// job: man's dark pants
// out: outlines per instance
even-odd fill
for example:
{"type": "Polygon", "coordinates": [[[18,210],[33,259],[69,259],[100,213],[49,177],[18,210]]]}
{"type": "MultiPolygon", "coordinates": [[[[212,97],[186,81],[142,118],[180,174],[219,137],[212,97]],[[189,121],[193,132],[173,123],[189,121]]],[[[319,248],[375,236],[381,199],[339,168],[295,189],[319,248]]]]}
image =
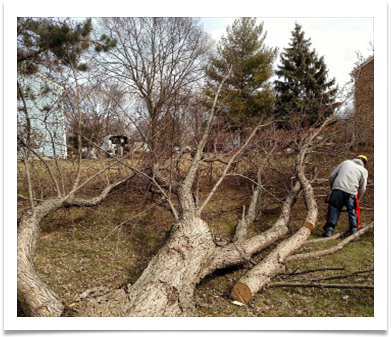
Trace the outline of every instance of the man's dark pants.
{"type": "Polygon", "coordinates": [[[346,206],[349,220],[349,225],[350,233],[355,233],[359,227],[360,212],[358,200],[357,196],[347,193],[341,190],[332,190],[331,199],[329,205],[328,212],[326,218],[326,224],[324,227],[325,233],[329,231],[333,232],[337,223],[339,216],[343,206],[346,206]]]}

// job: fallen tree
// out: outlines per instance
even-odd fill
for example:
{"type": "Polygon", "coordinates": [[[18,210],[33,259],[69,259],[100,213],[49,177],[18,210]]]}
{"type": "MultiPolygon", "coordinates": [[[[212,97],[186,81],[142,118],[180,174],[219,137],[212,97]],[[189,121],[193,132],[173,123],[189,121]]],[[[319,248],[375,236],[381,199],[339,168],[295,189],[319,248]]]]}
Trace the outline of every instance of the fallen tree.
{"type": "MultiPolygon", "coordinates": [[[[292,255],[306,242],[316,224],[318,211],[312,187],[305,173],[305,163],[314,135],[297,140],[298,150],[295,162],[295,170],[296,180],[281,206],[280,214],[274,225],[262,233],[249,238],[247,234],[249,226],[255,221],[262,207],[262,175],[263,165],[258,165],[257,176],[248,207],[243,209],[242,218],[238,221],[232,241],[223,247],[216,244],[208,225],[202,218],[202,211],[229,172],[233,164],[243,153],[263,124],[260,124],[251,132],[243,147],[226,161],[220,177],[203,202],[199,205],[194,186],[200,166],[204,160],[202,150],[205,145],[212,126],[218,96],[217,96],[197,151],[193,157],[183,180],[171,180],[164,174],[166,167],[156,165],[149,175],[115,157],[112,163],[121,163],[132,171],[132,174],[117,182],[109,184],[97,197],[89,199],[75,198],[75,191],[88,182],[92,177],[80,184],[67,195],[41,202],[22,216],[18,228],[18,299],[26,315],[35,316],[59,316],[67,313],[61,300],[49,286],[42,281],[32,262],[39,233],[39,224],[42,218],[60,208],[65,208],[97,205],[113,190],[135,176],[141,177],[156,187],[156,193],[163,193],[167,198],[171,212],[176,220],[164,245],[152,259],[136,282],[119,289],[100,287],[88,290],[77,296],[65,306],[78,316],[167,316],[174,317],[195,315],[194,291],[197,284],[206,276],[219,269],[249,263],[253,265],[249,272],[236,283],[231,296],[236,300],[248,304],[256,293],[268,286],[273,278],[285,271],[286,262],[296,259],[304,259],[306,254],[292,255]],[[274,250],[259,263],[255,265],[252,259],[253,255],[284,238],[287,233],[292,209],[301,191],[303,195],[307,211],[302,227],[291,236],[280,242],[274,250]],[[178,205],[174,207],[174,195],[178,205]],[[168,192],[173,193],[170,200],[168,192]]],[[[353,239],[372,227],[367,225],[354,236],[349,237],[336,247],[325,252],[309,253],[308,257],[336,252],[353,239]]],[[[106,166],[95,175],[105,172],[106,166]]]]}
{"type": "Polygon", "coordinates": [[[55,317],[60,316],[64,307],[59,297],[42,279],[39,275],[32,261],[34,257],[36,246],[40,231],[40,223],[44,217],[52,213],[61,208],[80,207],[90,207],[95,206],[102,202],[112,190],[125,183],[135,175],[132,175],[122,180],[109,185],[96,197],[88,199],[75,198],[73,193],[56,198],[46,200],[23,214],[18,225],[17,243],[17,268],[18,300],[25,314],[29,316],[46,316],[55,317]]]}
{"type": "MultiPolygon", "coordinates": [[[[262,152],[259,145],[260,131],[266,126],[272,126],[273,122],[261,119],[249,132],[243,144],[236,152],[217,155],[216,150],[212,157],[206,158],[203,151],[210,137],[217,118],[219,93],[230,74],[230,68],[219,85],[207,120],[202,121],[203,131],[197,139],[196,146],[197,151],[193,151],[190,158],[183,159],[184,148],[173,154],[173,142],[160,158],[153,145],[144,162],[136,164],[126,158],[113,158],[97,172],[83,181],[82,177],[81,142],[84,136],[81,131],[81,106],[76,71],[72,69],[76,85],[76,104],[78,115],[78,151],[76,178],[67,194],[49,165],[44,165],[52,181],[57,196],[47,199],[34,197],[28,154],[34,151],[29,140],[20,139],[19,148],[23,154],[28,190],[28,197],[21,196],[29,201],[30,207],[18,220],[18,300],[26,316],[45,317],[56,317],[64,315],[89,316],[141,317],[146,316],[176,317],[196,315],[194,297],[196,286],[203,279],[217,270],[245,264],[250,270],[233,287],[232,296],[235,300],[248,304],[256,293],[270,285],[273,278],[285,271],[287,262],[336,252],[353,239],[372,227],[365,227],[330,250],[306,254],[295,254],[307,241],[316,225],[318,214],[318,208],[312,186],[306,170],[310,153],[315,150],[313,142],[322,130],[332,119],[326,120],[317,131],[306,135],[303,130],[296,138],[297,152],[291,174],[295,176],[289,189],[284,189],[284,197],[279,200],[279,213],[276,222],[262,233],[249,237],[249,229],[264,208],[263,192],[267,191],[262,180],[268,157],[277,145],[262,152]],[[174,222],[167,238],[136,281],[118,289],[111,287],[95,287],[75,296],[74,301],[65,304],[37,272],[33,261],[42,219],[62,208],[93,207],[105,200],[110,193],[135,177],[144,182],[143,188],[145,195],[150,195],[153,203],[155,195],[161,195],[163,201],[159,204],[171,212],[174,222]],[[257,165],[256,172],[251,172],[256,178],[244,177],[252,182],[252,190],[248,207],[243,207],[243,213],[237,224],[232,240],[222,247],[216,242],[209,226],[203,217],[204,210],[222,184],[230,174],[235,175],[235,166],[245,155],[250,146],[256,148],[256,157],[263,159],[263,163],[257,165]],[[77,198],[77,193],[96,177],[106,175],[109,168],[115,165],[129,171],[126,175],[119,174],[114,182],[106,176],[105,188],[93,198],[77,198]],[[199,198],[199,188],[202,164],[217,162],[222,165],[217,179],[204,198],[199,198]],[[292,210],[302,192],[307,211],[300,229],[287,237],[292,210]],[[273,244],[278,245],[261,261],[255,264],[253,256],[273,244]]],[[[156,137],[159,133],[155,130],[151,137],[156,137]]],[[[152,143],[157,146],[157,139],[153,138],[152,143]]],[[[45,164],[45,158],[38,159],[45,164]]],[[[28,110],[24,101],[24,111],[28,110]]]]}

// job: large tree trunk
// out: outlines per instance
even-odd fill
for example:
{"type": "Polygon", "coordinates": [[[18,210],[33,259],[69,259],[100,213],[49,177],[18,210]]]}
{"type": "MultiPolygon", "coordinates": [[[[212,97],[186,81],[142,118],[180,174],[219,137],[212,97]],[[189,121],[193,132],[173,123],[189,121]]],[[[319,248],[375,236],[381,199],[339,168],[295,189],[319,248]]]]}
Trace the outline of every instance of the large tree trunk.
{"type": "Polygon", "coordinates": [[[196,284],[200,281],[203,268],[208,264],[214,253],[215,247],[209,227],[202,219],[194,217],[185,220],[181,219],[174,224],[170,237],[166,243],[152,259],[140,277],[133,285],[129,284],[125,290],[117,290],[105,288],[92,289],[78,296],[70,307],[77,307],[79,316],[101,317],[118,316],[147,317],[172,317],[195,316],[195,305],[193,299],[196,284]]]}
{"type": "MultiPolygon", "coordinates": [[[[214,255],[215,247],[209,227],[203,220],[195,216],[195,205],[189,187],[192,183],[184,184],[178,188],[179,211],[179,220],[175,222],[171,230],[170,236],[165,244],[152,259],[138,280],[132,285],[128,285],[126,291],[130,299],[122,313],[123,316],[148,317],[154,316],[165,317],[193,316],[195,308],[193,297],[196,284],[200,281],[202,271],[214,255]]],[[[75,301],[83,311],[84,316],[113,316],[118,314],[118,309],[113,306],[111,301],[104,301],[88,296],[79,296],[75,301]]],[[[113,291],[107,290],[113,298],[113,291]]]]}
{"type": "Polygon", "coordinates": [[[184,220],[181,220],[174,224],[171,236],[165,245],[151,261],[146,269],[136,283],[129,287],[130,308],[126,315],[131,316],[193,316],[195,307],[193,300],[193,295],[196,284],[199,282],[201,271],[213,256],[215,248],[209,228],[207,224],[201,219],[196,217],[184,220]]]}
{"type": "Polygon", "coordinates": [[[18,300],[26,316],[43,317],[57,317],[62,314],[63,306],[58,296],[40,277],[35,267],[33,262],[37,241],[39,237],[40,228],[39,225],[42,218],[47,214],[56,210],[62,206],[63,199],[57,198],[43,203],[35,207],[35,212],[29,211],[24,214],[21,219],[18,227],[17,242],[17,294],[18,300]]]}
{"type": "Polygon", "coordinates": [[[107,197],[112,190],[125,182],[133,176],[133,175],[123,180],[107,186],[98,196],[90,199],[82,199],[76,198],[72,195],[47,200],[34,207],[34,210],[29,210],[22,216],[18,225],[17,236],[17,297],[23,311],[26,316],[41,317],[57,317],[61,315],[64,307],[56,293],[42,280],[37,271],[34,264],[34,258],[36,247],[40,232],[40,223],[43,218],[49,214],[63,207],[90,207],[98,204],[107,197]]]}

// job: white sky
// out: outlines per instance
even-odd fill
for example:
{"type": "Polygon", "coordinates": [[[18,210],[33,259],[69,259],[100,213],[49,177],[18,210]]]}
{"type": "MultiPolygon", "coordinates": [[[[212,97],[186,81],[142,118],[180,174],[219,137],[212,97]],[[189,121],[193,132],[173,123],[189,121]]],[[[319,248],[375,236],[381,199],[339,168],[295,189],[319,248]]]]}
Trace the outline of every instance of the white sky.
{"type": "MultiPolygon", "coordinates": [[[[387,2],[381,2],[147,2],[105,2],[101,3],[71,2],[4,2],[4,45],[7,51],[4,55],[5,61],[4,74],[5,99],[4,116],[4,139],[15,139],[16,131],[16,81],[15,70],[16,48],[15,30],[16,17],[30,16],[35,17],[85,17],[116,16],[185,16],[209,18],[203,20],[206,28],[215,38],[219,38],[224,31],[227,23],[232,23],[234,18],[246,16],[258,17],[265,22],[264,29],[269,32],[266,41],[268,45],[283,48],[288,45],[295,21],[302,25],[307,37],[311,38],[313,47],[324,57],[331,76],[335,76],[340,85],[347,80],[356,60],[354,51],[359,50],[366,56],[369,41],[380,41],[376,46],[375,87],[375,149],[380,155],[376,158],[375,175],[382,178],[382,186],[387,185],[387,2]]],[[[375,281],[376,285],[375,298],[375,318],[276,318],[242,319],[238,318],[202,319],[192,318],[172,319],[164,318],[142,319],[118,319],[102,318],[76,319],[71,318],[29,319],[16,317],[16,254],[9,254],[4,260],[5,301],[4,330],[67,329],[196,329],[312,329],[387,329],[387,267],[387,224],[387,188],[375,188],[377,229],[375,233],[375,281]]],[[[4,156],[7,160],[4,177],[4,188],[5,210],[4,217],[4,252],[15,252],[17,247],[15,221],[17,192],[16,185],[17,178],[16,153],[14,145],[4,146],[4,156]]]]}
{"type": "MultiPolygon", "coordinates": [[[[364,57],[368,57],[373,53],[370,49],[370,42],[374,44],[373,30],[374,22],[373,18],[257,18],[258,23],[264,21],[264,31],[267,31],[266,45],[272,47],[278,47],[281,53],[286,46],[287,48],[291,38],[291,32],[294,28],[295,22],[301,25],[307,39],[311,37],[312,47],[316,49],[319,56],[324,56],[326,65],[329,72],[329,77],[335,77],[338,84],[342,87],[350,78],[350,72],[355,66],[357,60],[356,51],[360,51],[364,57]]],[[[232,24],[235,18],[202,18],[201,21],[205,30],[211,34],[214,39],[219,40],[221,36],[225,33],[227,25],[232,24]]],[[[281,62],[279,54],[277,58],[277,63],[281,62]]]]}

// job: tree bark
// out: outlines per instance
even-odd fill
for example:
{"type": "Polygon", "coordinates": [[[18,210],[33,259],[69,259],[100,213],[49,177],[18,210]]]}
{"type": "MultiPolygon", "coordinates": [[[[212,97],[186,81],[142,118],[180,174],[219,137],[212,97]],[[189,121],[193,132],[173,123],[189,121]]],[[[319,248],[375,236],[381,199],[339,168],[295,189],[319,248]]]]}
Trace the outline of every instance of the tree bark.
{"type": "Polygon", "coordinates": [[[25,213],[22,217],[18,227],[17,242],[17,296],[21,306],[26,316],[41,317],[59,317],[63,311],[63,306],[58,296],[40,277],[35,267],[33,262],[36,246],[40,231],[39,226],[40,222],[44,216],[62,207],[62,199],[59,198],[46,201],[35,207],[35,214],[30,210],[25,213]]]}
{"type": "Polygon", "coordinates": [[[194,217],[184,220],[180,220],[174,224],[171,235],[168,241],[165,245],[151,261],[146,269],[136,283],[128,287],[130,302],[129,310],[127,312],[127,316],[170,316],[174,317],[185,316],[193,316],[195,307],[193,300],[194,289],[200,278],[202,270],[214,254],[215,247],[213,242],[211,233],[208,226],[202,219],[194,217]]]}
{"type": "MultiPolygon", "coordinates": [[[[268,230],[263,233],[246,240],[242,240],[234,242],[222,248],[217,249],[215,255],[211,261],[202,272],[202,278],[216,270],[243,263],[251,259],[251,256],[255,253],[265,248],[282,237],[287,233],[288,229],[287,225],[288,225],[290,218],[291,210],[300,192],[300,183],[296,181],[296,183],[288,195],[282,207],[280,216],[274,225],[268,230]]],[[[241,230],[243,234],[243,226],[241,230]]]]}
{"type": "Polygon", "coordinates": [[[17,296],[21,306],[26,316],[41,317],[59,317],[63,311],[64,307],[58,295],[42,280],[37,271],[34,264],[34,258],[36,247],[40,232],[40,223],[43,218],[61,208],[66,207],[90,207],[98,204],[115,188],[130,179],[133,175],[123,180],[110,185],[103,190],[99,196],[89,199],[74,198],[73,194],[65,197],[49,199],[34,207],[34,211],[30,210],[23,214],[20,220],[17,231],[17,296]]]}

